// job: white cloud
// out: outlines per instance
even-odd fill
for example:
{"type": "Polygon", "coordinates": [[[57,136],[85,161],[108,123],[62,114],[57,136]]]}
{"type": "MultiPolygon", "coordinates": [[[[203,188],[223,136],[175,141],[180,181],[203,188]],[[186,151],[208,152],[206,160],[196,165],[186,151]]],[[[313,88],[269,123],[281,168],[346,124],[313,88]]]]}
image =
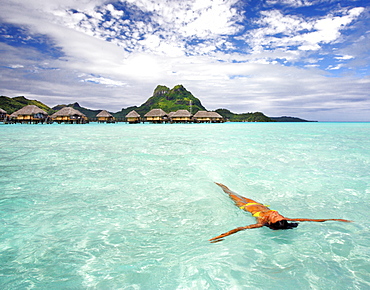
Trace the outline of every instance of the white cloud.
{"type": "MultiPolygon", "coordinates": [[[[187,44],[194,39],[205,40],[209,43],[214,42],[219,45],[230,45],[222,36],[235,34],[241,28],[236,22],[242,18],[233,6],[238,0],[203,0],[193,1],[189,0],[173,1],[162,1],[140,0],[131,2],[136,6],[129,9],[141,9],[142,13],[147,13],[144,20],[139,17],[133,20],[125,19],[123,11],[117,9],[111,4],[96,6],[84,6],[74,7],[71,11],[66,4],[65,9],[47,11],[55,24],[73,29],[103,40],[108,40],[130,51],[144,51],[161,54],[167,53],[171,56],[188,53],[189,49],[187,44]],[[112,17],[110,21],[104,21],[103,16],[108,11],[112,17]]],[[[211,48],[216,49],[217,45],[211,48]]],[[[136,11],[131,13],[140,13],[136,11]]]]}
{"type": "Polygon", "coordinates": [[[321,49],[321,46],[319,44],[315,43],[316,44],[307,44],[301,45],[297,48],[300,50],[305,51],[316,51],[321,49]]]}
{"type": "Polygon", "coordinates": [[[321,49],[321,45],[338,41],[341,35],[340,31],[344,29],[364,11],[363,7],[358,7],[347,10],[341,10],[337,12],[338,16],[336,16],[332,13],[320,18],[305,18],[295,15],[285,15],[280,11],[276,10],[264,11],[261,12],[262,17],[256,23],[262,27],[251,31],[247,40],[256,54],[265,50],[269,50],[279,48],[284,48],[289,51],[296,47],[300,50],[305,51],[316,51],[321,49]]]}
{"type": "Polygon", "coordinates": [[[363,12],[364,8],[358,7],[350,10],[344,10],[341,16],[337,16],[329,15],[322,19],[315,21],[312,29],[317,30],[303,35],[303,40],[308,43],[314,44],[323,43],[329,43],[338,39],[340,35],[340,30],[344,29],[348,25],[363,12]]]}
{"type": "Polygon", "coordinates": [[[355,58],[353,57],[355,56],[347,55],[341,55],[343,56],[339,56],[335,57],[335,59],[342,60],[347,60],[355,58]]]}
{"type": "Polygon", "coordinates": [[[309,64],[304,66],[307,68],[316,68],[320,66],[317,64],[309,64]]]}
{"type": "Polygon", "coordinates": [[[301,7],[310,6],[314,4],[314,3],[318,1],[313,0],[268,0],[267,3],[267,4],[271,5],[280,4],[286,5],[294,7],[301,7]]]}
{"type": "Polygon", "coordinates": [[[20,68],[24,68],[24,66],[19,64],[13,64],[8,66],[11,68],[14,69],[20,68]]]}
{"type": "Polygon", "coordinates": [[[112,18],[118,18],[122,17],[124,13],[120,10],[116,10],[114,6],[112,4],[108,4],[107,6],[106,4],[106,8],[109,12],[110,10],[110,14],[114,17],[112,18]]]}
{"type": "Polygon", "coordinates": [[[81,82],[90,82],[96,84],[100,84],[105,85],[109,87],[122,87],[127,86],[127,83],[120,81],[110,79],[102,77],[98,77],[90,75],[81,74],[79,77],[82,78],[81,82]]]}
{"type": "MultiPolygon", "coordinates": [[[[195,11],[198,11],[198,15],[196,16],[187,23],[185,23],[180,30],[184,36],[195,36],[201,38],[212,38],[219,35],[232,35],[236,33],[240,28],[235,24],[235,20],[238,19],[237,13],[236,9],[230,7],[234,3],[230,1],[215,0],[208,2],[208,6],[201,8],[195,9],[195,11]]],[[[205,3],[206,1],[202,2],[205,3]]]]}
{"type": "Polygon", "coordinates": [[[327,69],[328,70],[338,70],[343,67],[343,64],[339,64],[334,66],[332,65],[328,66],[327,69]]]}

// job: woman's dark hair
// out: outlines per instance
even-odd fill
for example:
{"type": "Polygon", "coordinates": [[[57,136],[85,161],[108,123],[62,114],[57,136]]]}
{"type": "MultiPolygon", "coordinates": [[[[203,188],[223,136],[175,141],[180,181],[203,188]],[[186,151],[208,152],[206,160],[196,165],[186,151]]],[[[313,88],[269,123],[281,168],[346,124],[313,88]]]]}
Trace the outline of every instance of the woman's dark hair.
{"type": "Polygon", "coordinates": [[[298,226],[298,223],[288,223],[288,221],[284,220],[282,220],[275,223],[271,223],[267,225],[270,229],[274,230],[285,229],[290,229],[294,228],[298,226]]]}

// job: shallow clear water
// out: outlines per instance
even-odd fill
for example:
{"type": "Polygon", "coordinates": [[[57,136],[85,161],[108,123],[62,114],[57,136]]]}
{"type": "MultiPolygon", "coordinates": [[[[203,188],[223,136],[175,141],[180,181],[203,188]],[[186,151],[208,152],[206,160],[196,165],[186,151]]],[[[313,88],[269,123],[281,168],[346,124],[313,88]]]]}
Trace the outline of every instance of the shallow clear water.
{"type": "Polygon", "coordinates": [[[0,125],[0,284],[3,289],[244,289],[370,289],[370,223],[369,218],[370,186],[370,123],[226,123],[222,124],[156,125],[100,124],[76,125],[0,125]],[[287,217],[327,218],[342,218],[356,221],[352,223],[327,222],[323,223],[301,223],[295,230],[273,231],[266,227],[237,233],[216,244],[209,243],[208,239],[234,228],[254,223],[254,218],[236,207],[215,183],[222,182],[240,194],[265,203],[287,217]]]}

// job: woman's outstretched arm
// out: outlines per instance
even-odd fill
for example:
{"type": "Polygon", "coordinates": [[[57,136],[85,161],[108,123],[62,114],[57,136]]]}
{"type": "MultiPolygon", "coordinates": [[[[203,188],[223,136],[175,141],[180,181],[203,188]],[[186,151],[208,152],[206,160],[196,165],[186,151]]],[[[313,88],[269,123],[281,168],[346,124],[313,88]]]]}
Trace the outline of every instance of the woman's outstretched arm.
{"type": "Polygon", "coordinates": [[[258,224],[254,224],[247,226],[243,227],[239,227],[232,230],[228,232],[222,234],[209,240],[211,243],[215,243],[223,240],[223,238],[230,235],[238,232],[244,230],[248,229],[259,228],[263,226],[263,224],[256,223],[258,224]]]}
{"type": "Polygon", "coordinates": [[[290,221],[306,221],[319,222],[332,221],[349,222],[354,222],[349,220],[343,219],[316,219],[300,218],[285,218],[285,220],[290,221]]]}

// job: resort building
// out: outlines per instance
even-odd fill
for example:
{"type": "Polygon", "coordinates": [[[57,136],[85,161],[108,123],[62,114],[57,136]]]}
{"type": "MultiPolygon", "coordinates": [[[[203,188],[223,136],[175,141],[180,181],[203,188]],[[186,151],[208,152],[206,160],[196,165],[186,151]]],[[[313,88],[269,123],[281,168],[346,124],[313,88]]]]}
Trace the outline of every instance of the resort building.
{"type": "Polygon", "coordinates": [[[192,114],[187,110],[177,110],[176,112],[172,114],[170,113],[169,117],[171,121],[171,122],[176,123],[187,123],[192,122],[192,114]]]}
{"type": "Polygon", "coordinates": [[[143,116],[145,117],[145,121],[155,123],[163,123],[168,121],[168,114],[161,109],[153,109],[143,116]]]}
{"type": "Polygon", "coordinates": [[[225,121],[223,117],[219,114],[216,112],[209,112],[209,113],[211,120],[212,123],[221,123],[225,121]]]}
{"type": "Polygon", "coordinates": [[[88,122],[88,119],[84,114],[77,110],[71,107],[65,107],[55,113],[51,116],[52,121],[54,121],[60,124],[61,123],[65,123],[74,124],[72,123],[79,124],[84,124],[88,122]]]}
{"type": "Polygon", "coordinates": [[[0,108],[0,122],[2,122],[6,120],[7,118],[7,112],[4,110],[0,108]]]}
{"type": "Polygon", "coordinates": [[[140,123],[141,117],[135,110],[133,110],[129,112],[125,117],[127,122],[131,124],[138,123],[140,123]]]}
{"type": "Polygon", "coordinates": [[[10,115],[11,122],[20,123],[42,123],[48,121],[48,115],[46,112],[35,105],[28,105],[10,115]]]}
{"type": "Polygon", "coordinates": [[[115,119],[108,111],[104,110],[103,110],[98,114],[97,115],[97,121],[100,123],[115,123],[115,119]]]}
{"type": "Polygon", "coordinates": [[[224,122],[224,120],[222,116],[216,112],[202,111],[198,111],[193,117],[194,122],[201,123],[220,123],[224,122]]]}

